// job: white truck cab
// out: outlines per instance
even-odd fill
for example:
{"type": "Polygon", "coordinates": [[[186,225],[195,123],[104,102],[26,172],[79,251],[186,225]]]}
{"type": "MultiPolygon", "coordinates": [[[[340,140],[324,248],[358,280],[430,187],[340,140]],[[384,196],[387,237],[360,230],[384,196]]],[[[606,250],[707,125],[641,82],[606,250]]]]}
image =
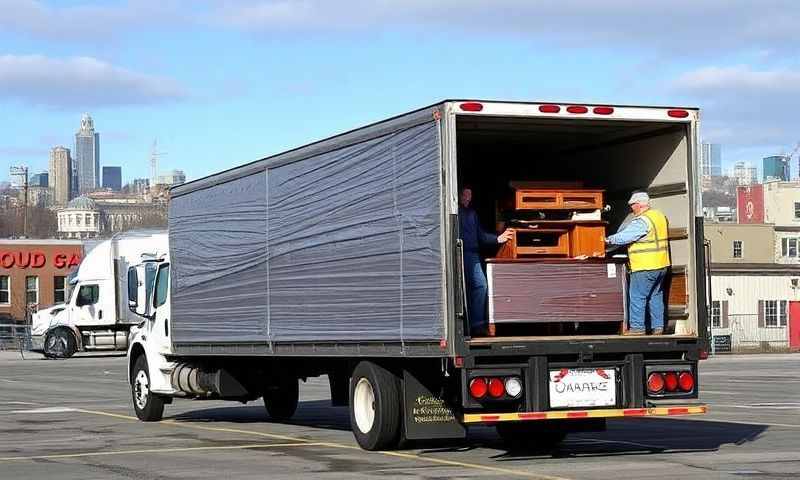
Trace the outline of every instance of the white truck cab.
{"type": "Polygon", "coordinates": [[[127,266],[141,261],[142,255],[160,255],[167,251],[167,237],[164,231],[142,231],[138,232],[127,232],[97,243],[88,250],[77,269],[69,278],[69,289],[64,303],[39,310],[32,317],[32,349],[44,353],[47,357],[66,358],[79,351],[104,350],[126,350],[128,346],[128,335],[131,327],[139,323],[142,319],[128,311],[126,303],[126,280],[127,266]]]}

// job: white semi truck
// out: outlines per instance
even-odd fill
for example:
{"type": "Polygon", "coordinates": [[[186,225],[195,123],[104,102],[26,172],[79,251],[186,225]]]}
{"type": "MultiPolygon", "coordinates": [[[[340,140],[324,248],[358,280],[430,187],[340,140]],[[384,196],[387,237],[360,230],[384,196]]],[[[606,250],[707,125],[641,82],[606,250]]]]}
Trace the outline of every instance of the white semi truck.
{"type": "MultiPolygon", "coordinates": [[[[280,421],[292,416],[298,404],[298,382],[309,377],[328,375],[333,405],[349,406],[353,433],[360,446],[369,450],[394,448],[402,439],[463,438],[469,425],[493,424],[504,441],[522,443],[553,443],[569,432],[604,429],[606,419],[700,414],[698,365],[708,348],[705,256],[697,177],[698,109],[689,108],[531,102],[449,100],[173,188],[169,209],[169,249],[129,269],[129,307],[145,320],[131,331],[128,370],[135,413],[142,421],[158,421],[173,398],[220,399],[244,402],[263,398],[269,416],[280,421]],[[489,260],[489,322],[501,321],[498,310],[517,304],[548,307],[544,317],[526,308],[518,309],[519,321],[487,337],[470,333],[458,201],[458,184],[470,183],[478,198],[474,203],[487,226],[505,220],[496,214],[508,186],[516,181],[586,186],[603,192],[612,208],[601,223],[610,234],[629,218],[627,201],[633,191],[648,191],[653,206],[669,217],[669,245],[672,261],[665,330],[654,335],[624,336],[626,266],[614,257],[489,260]],[[549,276],[529,272],[535,267],[572,279],[548,290],[549,276]],[[513,271],[512,281],[496,281],[500,267],[513,271]],[[617,320],[608,324],[603,317],[613,307],[617,320]]],[[[580,206],[584,197],[562,199],[580,206]]]]}
{"type": "Polygon", "coordinates": [[[141,318],[128,309],[126,278],[128,267],[142,262],[143,257],[158,256],[168,251],[166,231],[133,231],[119,234],[110,239],[97,242],[88,246],[87,252],[77,269],[68,278],[69,288],[64,303],[41,309],[32,315],[32,349],[52,358],[67,358],[80,351],[127,351],[130,327],[142,322],[141,318]]]}

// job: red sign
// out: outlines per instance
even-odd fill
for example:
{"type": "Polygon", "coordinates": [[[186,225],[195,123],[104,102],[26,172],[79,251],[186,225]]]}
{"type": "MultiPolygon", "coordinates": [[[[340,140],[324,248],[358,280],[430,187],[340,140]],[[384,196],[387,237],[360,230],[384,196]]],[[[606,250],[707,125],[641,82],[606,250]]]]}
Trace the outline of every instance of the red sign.
{"type": "Polygon", "coordinates": [[[737,209],[738,223],[743,224],[763,224],[765,216],[764,209],[764,196],[763,185],[757,184],[749,186],[741,186],[737,187],[737,209]]]}
{"type": "Polygon", "coordinates": [[[36,269],[45,267],[49,261],[51,265],[58,269],[72,268],[80,263],[81,258],[80,254],[74,253],[59,253],[53,254],[49,259],[43,252],[37,251],[26,252],[18,251],[0,251],[0,268],[6,269],[17,268],[21,269],[32,268],[36,269]]]}

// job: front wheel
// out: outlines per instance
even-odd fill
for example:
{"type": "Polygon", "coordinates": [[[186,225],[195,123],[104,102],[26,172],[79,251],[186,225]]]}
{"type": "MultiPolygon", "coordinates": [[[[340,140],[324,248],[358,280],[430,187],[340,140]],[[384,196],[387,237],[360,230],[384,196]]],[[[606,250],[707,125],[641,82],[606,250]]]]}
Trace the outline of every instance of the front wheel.
{"type": "Polygon", "coordinates": [[[353,373],[350,383],[350,415],[351,427],[357,442],[363,449],[371,451],[388,449],[397,446],[400,439],[401,422],[400,381],[396,375],[384,368],[372,362],[365,361],[358,364],[353,373]]]}
{"type": "Polygon", "coordinates": [[[133,371],[131,387],[133,403],[136,415],[141,420],[147,422],[159,421],[163,418],[164,404],[163,399],[150,390],[151,384],[145,355],[140,355],[136,360],[133,371]]]}
{"type": "Polygon", "coordinates": [[[77,351],[77,347],[75,339],[71,332],[63,328],[59,328],[48,333],[44,340],[43,352],[46,358],[69,358],[77,351]]]}

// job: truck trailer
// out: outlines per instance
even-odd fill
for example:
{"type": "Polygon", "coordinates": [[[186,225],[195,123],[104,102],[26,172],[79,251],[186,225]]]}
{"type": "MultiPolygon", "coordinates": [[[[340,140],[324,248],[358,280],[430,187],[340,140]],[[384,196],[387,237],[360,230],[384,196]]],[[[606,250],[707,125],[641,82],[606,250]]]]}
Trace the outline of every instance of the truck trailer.
{"type": "MultiPolygon", "coordinates": [[[[607,419],[706,413],[699,400],[698,362],[708,352],[707,282],[697,178],[698,109],[693,108],[467,100],[448,100],[172,188],[169,210],[168,251],[130,268],[127,279],[129,307],[143,320],[132,332],[128,358],[133,407],[141,421],[158,421],[173,398],[224,399],[245,402],[262,398],[270,418],[288,420],[297,408],[299,380],[327,375],[333,405],[348,406],[355,440],[366,450],[392,449],[403,439],[464,438],[470,425],[491,423],[506,442],[547,444],[560,441],[568,432],[604,429],[607,419]],[[570,219],[536,220],[576,224],[586,217],[610,234],[630,218],[626,203],[633,191],[647,191],[653,206],[668,217],[671,260],[666,329],[658,335],[626,336],[626,265],[614,252],[572,255],[579,242],[562,251],[563,227],[542,229],[532,245],[513,252],[535,258],[503,259],[496,251],[487,251],[489,336],[470,333],[458,204],[459,185],[469,183],[475,193],[475,209],[489,230],[505,228],[510,220],[502,212],[513,189],[545,186],[559,195],[546,198],[518,197],[517,202],[560,202],[576,211],[570,219]],[[592,201],[562,193],[579,187],[593,191],[592,201]],[[584,211],[601,199],[604,208],[584,211]]],[[[552,204],[535,213],[541,218],[552,214],[552,204]]]]}

